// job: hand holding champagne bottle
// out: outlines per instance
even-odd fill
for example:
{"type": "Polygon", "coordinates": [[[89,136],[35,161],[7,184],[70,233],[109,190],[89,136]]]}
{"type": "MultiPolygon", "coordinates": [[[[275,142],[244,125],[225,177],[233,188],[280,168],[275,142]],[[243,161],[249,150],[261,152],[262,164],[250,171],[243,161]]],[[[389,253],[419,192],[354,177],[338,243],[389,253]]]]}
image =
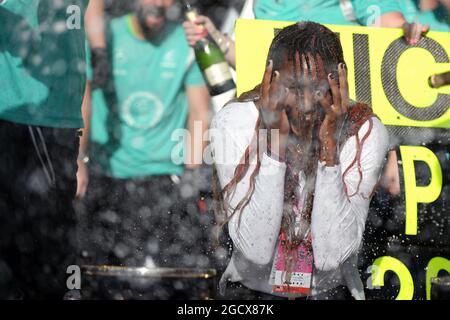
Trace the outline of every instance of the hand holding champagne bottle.
{"type": "MultiPolygon", "coordinates": [[[[206,28],[198,24],[199,28],[204,28],[198,34],[198,39],[193,46],[197,62],[207,83],[215,111],[218,112],[226,103],[234,98],[236,94],[236,86],[232,76],[230,67],[225,58],[221,49],[206,28]]],[[[195,23],[198,21],[199,14],[196,10],[192,8],[188,2],[185,2],[187,11],[186,12],[186,17],[190,22],[195,23]]]]}
{"type": "Polygon", "coordinates": [[[219,47],[224,54],[225,58],[232,68],[235,68],[235,56],[234,52],[235,48],[235,44],[233,40],[228,35],[224,34],[218,30],[212,21],[206,16],[201,15],[197,15],[195,21],[187,20],[182,24],[184,28],[186,37],[190,46],[194,47],[198,41],[200,41],[204,36],[205,29],[213,39],[219,47]]]}
{"type": "Polygon", "coordinates": [[[197,15],[196,20],[192,22],[192,21],[188,20],[183,23],[183,26],[185,30],[185,34],[188,41],[189,45],[194,46],[197,42],[203,38],[203,34],[205,29],[214,39],[217,42],[215,35],[219,35],[220,33],[215,26],[211,20],[206,16],[201,15],[197,15]]]}

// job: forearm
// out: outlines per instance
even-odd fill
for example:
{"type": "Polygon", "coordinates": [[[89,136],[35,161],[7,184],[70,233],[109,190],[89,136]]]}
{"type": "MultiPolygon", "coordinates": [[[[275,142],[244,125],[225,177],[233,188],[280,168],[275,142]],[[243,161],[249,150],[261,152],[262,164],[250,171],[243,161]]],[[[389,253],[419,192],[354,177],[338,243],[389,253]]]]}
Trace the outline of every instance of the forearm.
{"type": "Polygon", "coordinates": [[[334,270],[353,254],[357,252],[361,243],[365,219],[359,219],[368,208],[368,202],[361,199],[359,195],[356,196],[350,201],[347,197],[341,177],[341,165],[330,167],[319,164],[316,185],[316,190],[314,202],[311,228],[312,232],[315,263],[318,269],[324,271],[334,270]]]}
{"type": "Polygon", "coordinates": [[[205,134],[208,129],[208,118],[206,112],[190,112],[188,119],[188,130],[190,139],[186,142],[188,143],[186,150],[187,150],[186,159],[186,168],[192,169],[201,166],[203,162],[203,154],[206,144],[203,138],[205,134]]]}
{"type": "Polygon", "coordinates": [[[204,86],[187,87],[187,92],[189,107],[189,111],[187,127],[190,139],[187,140],[186,153],[186,168],[191,169],[197,168],[203,164],[203,154],[206,144],[206,142],[204,138],[209,126],[209,103],[210,99],[207,88],[204,86]]]}
{"type": "Polygon", "coordinates": [[[317,174],[311,229],[312,233],[315,260],[319,269],[326,270],[332,270],[336,268],[359,250],[361,243],[372,194],[380,178],[380,174],[389,145],[389,139],[387,131],[378,119],[372,118],[361,127],[357,136],[353,136],[347,140],[340,152],[338,165],[331,167],[319,163],[317,174]],[[362,142],[360,137],[364,137],[369,132],[368,139],[362,142]],[[355,162],[357,151],[361,152],[359,160],[355,162]]]}
{"type": "Polygon", "coordinates": [[[230,65],[231,67],[235,69],[236,67],[235,47],[235,42],[231,40],[229,48],[225,56],[225,57],[227,61],[230,65]]]}
{"type": "Polygon", "coordinates": [[[235,42],[228,35],[224,34],[218,30],[215,30],[211,35],[215,41],[219,46],[221,50],[224,54],[225,58],[230,65],[230,66],[234,68],[236,67],[235,50],[235,42]]]}
{"type": "MultiPolygon", "coordinates": [[[[270,262],[275,248],[280,230],[283,212],[284,194],[284,181],[286,168],[285,164],[272,159],[264,153],[261,163],[260,171],[255,180],[255,188],[248,204],[243,208],[242,212],[237,212],[229,222],[229,232],[234,244],[247,259],[257,264],[264,265],[270,262]]],[[[248,196],[250,176],[253,172],[255,167],[251,166],[248,171],[246,177],[238,184],[229,204],[229,208],[235,208],[241,200],[248,196]]],[[[231,210],[228,214],[232,214],[231,210]]]]}
{"type": "MultiPolygon", "coordinates": [[[[254,263],[262,265],[268,263],[272,257],[280,228],[283,209],[284,196],[284,182],[286,170],[286,164],[272,159],[266,154],[262,154],[261,165],[254,181],[254,189],[250,196],[250,189],[251,177],[256,167],[256,159],[252,156],[244,177],[233,185],[224,196],[225,206],[229,209],[226,213],[230,220],[228,226],[229,233],[236,249],[240,251],[246,258],[254,263]],[[237,210],[232,218],[231,216],[239,203],[248,196],[250,197],[247,205],[242,208],[242,212],[237,210]]],[[[230,104],[228,109],[233,111],[218,113],[212,121],[210,133],[211,152],[220,183],[221,189],[225,188],[235,177],[237,166],[242,164],[242,158],[254,135],[253,129],[256,119],[251,118],[245,110],[249,106],[242,104],[230,104]]]]}
{"type": "Polygon", "coordinates": [[[378,27],[395,28],[402,28],[407,21],[405,19],[402,13],[400,12],[390,12],[383,14],[378,21],[378,27]]]}
{"type": "Polygon", "coordinates": [[[79,153],[82,158],[88,154],[90,131],[91,113],[92,115],[91,106],[91,87],[90,82],[87,82],[84,96],[82,106],[82,114],[84,123],[84,127],[82,130],[82,135],[80,141],[79,153]]]}
{"type": "Polygon", "coordinates": [[[104,4],[103,0],[90,0],[85,16],[85,27],[87,35],[88,40],[91,48],[106,48],[105,32],[104,9],[104,4]]]}
{"type": "Polygon", "coordinates": [[[328,167],[332,167],[337,165],[338,164],[338,160],[336,142],[334,139],[330,139],[326,141],[321,143],[320,156],[320,161],[326,165],[328,167]]]}
{"type": "Polygon", "coordinates": [[[325,163],[326,167],[331,167],[335,166],[339,163],[338,159],[337,148],[337,138],[338,134],[337,133],[339,125],[337,124],[337,120],[330,120],[326,117],[322,125],[319,136],[320,144],[319,158],[322,163],[325,163]]]}

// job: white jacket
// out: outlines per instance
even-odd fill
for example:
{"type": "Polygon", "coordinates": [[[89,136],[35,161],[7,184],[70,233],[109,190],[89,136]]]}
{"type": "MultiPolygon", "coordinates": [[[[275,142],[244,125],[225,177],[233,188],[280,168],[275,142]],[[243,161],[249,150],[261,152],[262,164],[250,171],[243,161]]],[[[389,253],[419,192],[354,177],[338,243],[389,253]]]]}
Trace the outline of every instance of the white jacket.
{"type": "MultiPolygon", "coordinates": [[[[344,144],[340,153],[340,164],[330,168],[319,162],[317,175],[311,225],[314,259],[314,268],[312,290],[313,295],[335,287],[342,284],[347,286],[355,299],[364,299],[364,289],[357,267],[357,255],[361,245],[372,192],[379,179],[386,154],[388,150],[388,132],[378,118],[373,118],[373,130],[363,146],[361,161],[363,177],[358,194],[348,198],[344,190],[342,174],[355,158],[356,148],[356,136],[352,137],[344,144]]],[[[281,225],[286,164],[275,160],[264,154],[261,161],[261,166],[252,198],[241,214],[239,228],[237,215],[232,218],[228,225],[229,233],[234,245],[232,258],[221,280],[221,290],[225,287],[227,281],[240,282],[250,289],[272,294],[269,278],[281,225]]],[[[233,102],[226,106],[214,117],[211,127],[211,148],[222,188],[232,179],[236,167],[253,137],[258,113],[254,102],[233,102]]],[[[247,192],[251,173],[256,165],[252,163],[244,179],[238,184],[230,202],[230,207],[235,207],[247,192]]],[[[345,181],[350,195],[356,191],[359,177],[356,164],[346,176],[345,181]]],[[[365,135],[370,125],[367,120],[359,130],[359,140],[365,135]]]]}

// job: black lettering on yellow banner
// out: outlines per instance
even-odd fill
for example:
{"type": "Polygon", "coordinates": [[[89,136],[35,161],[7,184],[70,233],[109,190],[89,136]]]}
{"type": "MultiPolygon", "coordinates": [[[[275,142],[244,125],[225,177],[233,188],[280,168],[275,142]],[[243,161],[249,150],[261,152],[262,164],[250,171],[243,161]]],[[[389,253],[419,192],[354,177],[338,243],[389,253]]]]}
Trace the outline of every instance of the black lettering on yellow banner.
{"type": "MultiPolygon", "coordinates": [[[[418,121],[423,121],[439,119],[447,112],[450,105],[450,95],[438,93],[435,102],[426,108],[417,108],[415,104],[410,103],[405,99],[400,91],[397,80],[398,76],[398,67],[399,61],[405,52],[413,48],[421,48],[429,52],[433,57],[436,63],[450,63],[449,58],[443,46],[436,41],[430,38],[423,38],[416,46],[412,47],[405,42],[403,38],[399,38],[390,44],[383,58],[382,66],[382,80],[384,92],[391,105],[401,114],[410,119],[418,121]]],[[[420,65],[421,61],[415,61],[417,62],[409,67],[414,69],[415,65],[420,65]]]]}
{"type": "MultiPolygon", "coordinates": [[[[402,31],[398,29],[390,29],[329,25],[330,29],[339,33],[349,73],[350,96],[354,99],[370,104],[376,113],[386,125],[408,127],[433,128],[450,128],[450,86],[434,89],[428,85],[428,79],[430,75],[450,70],[450,41],[448,41],[450,34],[441,32],[431,32],[415,46],[408,46],[402,37],[402,31]]],[[[236,26],[237,85],[239,94],[252,89],[261,82],[265,66],[268,50],[276,30],[293,23],[287,22],[239,19],[236,26]]]]}
{"type": "Polygon", "coordinates": [[[441,194],[443,182],[442,175],[442,171],[439,160],[431,150],[425,147],[419,146],[400,146],[400,152],[402,161],[404,181],[404,187],[406,207],[406,213],[405,234],[410,235],[417,235],[418,208],[417,207],[419,203],[431,203],[437,200],[441,194]],[[430,170],[431,174],[430,184],[427,186],[417,186],[416,181],[416,174],[414,164],[415,161],[421,161],[426,163],[430,170]]]}

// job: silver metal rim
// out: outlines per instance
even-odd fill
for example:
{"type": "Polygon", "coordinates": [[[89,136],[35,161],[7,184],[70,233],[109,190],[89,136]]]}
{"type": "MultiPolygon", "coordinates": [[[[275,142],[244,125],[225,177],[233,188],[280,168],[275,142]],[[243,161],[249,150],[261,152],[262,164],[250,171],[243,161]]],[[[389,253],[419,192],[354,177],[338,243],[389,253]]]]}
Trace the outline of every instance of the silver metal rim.
{"type": "Polygon", "coordinates": [[[437,285],[441,285],[450,286],[450,276],[447,276],[443,277],[437,277],[431,278],[431,283],[437,285]]]}
{"type": "Polygon", "coordinates": [[[213,278],[217,275],[217,271],[214,269],[181,268],[156,268],[134,267],[123,267],[102,265],[98,266],[86,265],[81,267],[83,274],[88,276],[119,277],[124,278],[129,277],[152,278],[177,278],[208,279],[213,278]]]}

